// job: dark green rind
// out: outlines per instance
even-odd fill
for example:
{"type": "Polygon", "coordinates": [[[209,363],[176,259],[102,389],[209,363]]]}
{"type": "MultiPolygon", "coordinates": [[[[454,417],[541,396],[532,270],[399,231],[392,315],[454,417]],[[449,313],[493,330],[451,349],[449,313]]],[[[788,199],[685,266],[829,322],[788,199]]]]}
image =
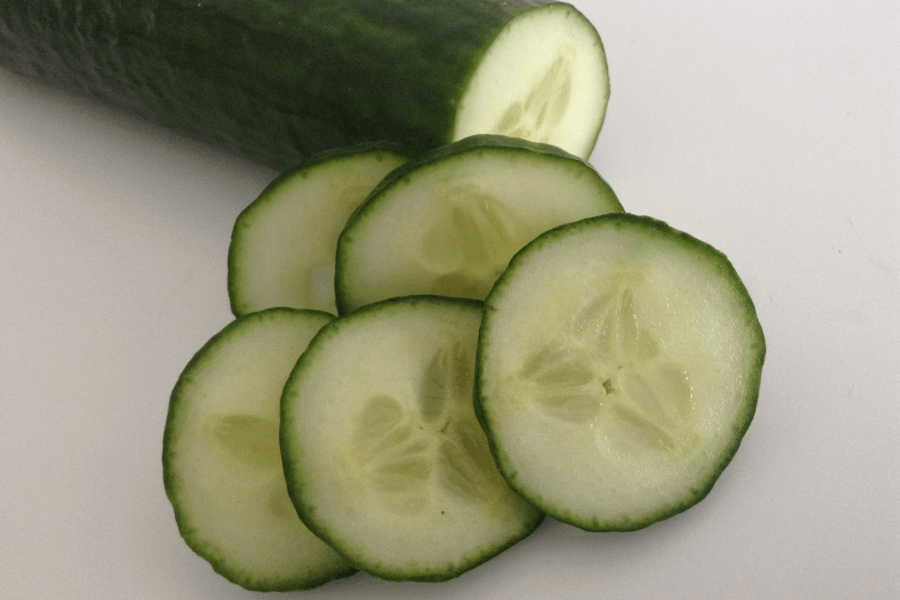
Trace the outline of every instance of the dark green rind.
{"type": "Polygon", "coordinates": [[[394,142],[382,141],[378,142],[364,142],[344,147],[321,151],[275,178],[260,194],[257,198],[242,211],[237,218],[232,233],[227,262],[228,267],[227,286],[231,310],[236,317],[248,312],[242,304],[238,282],[239,270],[237,257],[240,250],[240,230],[247,223],[252,221],[258,211],[263,210],[273,192],[290,183],[297,177],[306,178],[314,169],[332,162],[371,154],[384,156],[391,155],[407,159],[414,154],[409,149],[394,142]]]}
{"type": "Polygon", "coordinates": [[[355,228],[365,221],[366,216],[376,210],[384,191],[396,186],[403,185],[416,175],[417,171],[471,153],[496,153],[513,152],[550,161],[570,161],[596,178],[596,183],[604,198],[612,203],[616,211],[624,210],[614,191],[590,163],[555,146],[494,134],[478,134],[419,154],[387,175],[373,190],[366,199],[352,214],[339,237],[336,256],[335,295],[338,312],[342,315],[351,311],[348,302],[349,293],[345,270],[340,267],[347,262],[348,248],[352,243],[355,228]]]}
{"type": "Polygon", "coordinates": [[[323,346],[349,322],[375,317],[384,310],[405,309],[420,303],[432,303],[468,307],[481,310],[484,303],[475,300],[437,296],[422,295],[393,298],[367,305],[348,315],[341,316],[327,324],[317,332],[298,361],[287,381],[282,397],[281,410],[280,444],[284,471],[289,495],[300,518],[308,528],[358,569],[380,579],[391,581],[444,582],[458,577],[493,558],[527,537],[541,524],[545,515],[537,511],[534,521],[526,523],[518,536],[514,536],[472,558],[468,562],[445,571],[423,574],[416,571],[394,571],[386,569],[380,562],[355,554],[345,541],[320,524],[315,516],[315,509],[303,501],[303,488],[305,484],[302,469],[290,459],[297,454],[290,442],[291,437],[284,424],[293,420],[291,399],[297,397],[296,387],[323,346]]]}
{"type": "Polygon", "coordinates": [[[233,570],[231,566],[221,559],[219,551],[205,542],[199,535],[182,509],[178,494],[179,483],[177,474],[172,466],[175,454],[173,441],[178,432],[182,406],[186,401],[183,396],[183,391],[192,380],[193,372],[207,361],[220,345],[227,344],[232,337],[242,335],[244,329],[263,319],[282,318],[287,315],[307,315],[311,318],[321,318],[324,322],[334,320],[334,315],[319,311],[278,308],[272,308],[237,318],[207,341],[191,359],[181,374],[171,394],[163,436],[162,455],[163,481],[166,494],[173,508],[174,516],[181,536],[190,549],[209,563],[214,571],[229,581],[250,591],[290,591],[311,589],[337,579],[345,578],[357,572],[355,567],[340,571],[310,574],[292,579],[280,580],[262,580],[246,572],[233,570]]]}
{"type": "Polygon", "coordinates": [[[186,135],[283,170],[319,151],[365,141],[388,139],[421,151],[451,141],[457,106],[471,75],[493,39],[511,19],[534,5],[548,4],[548,0],[470,0],[455,2],[440,0],[142,0],[3,0],[0,4],[0,64],[15,72],[92,97],[186,135]]]}
{"type": "Polygon", "coordinates": [[[671,517],[692,507],[704,499],[735,455],[756,411],[766,350],[765,338],[749,293],[727,256],[708,244],[659,220],[627,213],[598,216],[555,228],[540,235],[516,254],[485,300],[484,311],[476,353],[475,398],[475,412],[488,438],[489,446],[500,471],[512,489],[540,510],[557,520],[588,531],[635,531],[671,517]],[[487,405],[490,401],[485,394],[484,357],[489,350],[488,334],[493,317],[496,313],[495,303],[502,295],[504,289],[525,257],[557,239],[583,229],[599,228],[606,226],[618,228],[629,226],[649,228],[695,249],[697,255],[716,263],[720,274],[731,282],[746,307],[746,325],[748,330],[756,332],[756,361],[749,365],[747,380],[751,382],[744,401],[745,407],[741,416],[732,426],[732,444],[723,451],[718,465],[711,470],[709,477],[703,484],[692,489],[692,493],[681,502],[662,507],[659,511],[636,518],[614,521],[586,520],[546,501],[541,495],[533,492],[519,480],[518,473],[512,468],[510,458],[492,430],[492,417],[487,405]]]}

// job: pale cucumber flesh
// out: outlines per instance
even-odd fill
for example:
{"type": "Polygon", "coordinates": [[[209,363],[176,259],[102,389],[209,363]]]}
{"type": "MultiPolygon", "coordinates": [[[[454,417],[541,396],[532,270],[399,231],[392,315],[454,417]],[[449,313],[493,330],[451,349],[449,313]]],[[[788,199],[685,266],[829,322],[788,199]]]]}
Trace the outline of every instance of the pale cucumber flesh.
{"type": "Polygon", "coordinates": [[[351,218],[338,240],[336,286],[338,310],[345,313],[378,300],[407,295],[430,294],[483,300],[516,251],[542,232],[561,224],[622,209],[612,189],[588,164],[557,149],[497,136],[480,136],[443,148],[400,169],[402,175],[381,184],[351,218]]]}
{"type": "Polygon", "coordinates": [[[407,160],[406,155],[395,149],[370,145],[364,147],[350,148],[318,157],[281,176],[265,189],[258,198],[241,213],[235,223],[229,254],[228,286],[232,310],[237,316],[273,307],[287,307],[336,312],[334,293],[334,257],[338,237],[349,217],[384,176],[407,160]]]}
{"type": "Polygon", "coordinates": [[[283,385],[301,352],[319,328],[333,318],[321,312],[275,309],[247,315],[233,322],[210,340],[187,366],[173,392],[163,442],[163,466],[165,485],[182,536],[190,547],[229,580],[251,590],[267,591],[309,588],[352,573],[355,569],[302,524],[290,500],[284,478],[279,443],[280,398],[283,385]]]}
{"type": "Polygon", "coordinates": [[[550,515],[589,530],[628,530],[643,527],[689,507],[704,497],[735,452],[755,410],[765,344],[750,298],[727,259],[711,247],[651,219],[629,215],[610,215],[565,226],[544,234],[518,254],[486,300],[486,315],[481,329],[476,402],[500,469],[514,488],[550,515]]]}
{"type": "Polygon", "coordinates": [[[406,406],[394,396],[376,395],[365,401],[354,425],[353,443],[346,455],[346,465],[352,476],[377,492],[371,498],[381,503],[382,508],[400,514],[412,515],[426,509],[434,500],[434,496],[452,496],[464,502],[488,505],[507,496],[506,486],[495,467],[477,421],[464,404],[471,393],[474,358],[471,350],[456,344],[450,347],[440,347],[428,361],[412,405],[406,406]]]}
{"type": "Polygon", "coordinates": [[[680,454],[689,454],[699,441],[693,426],[693,390],[689,371],[684,365],[663,354],[652,330],[646,327],[635,310],[634,292],[629,287],[596,297],[573,319],[567,336],[552,341],[529,357],[517,375],[523,396],[529,398],[536,410],[551,418],[585,425],[595,430],[598,444],[604,446],[610,454],[670,453],[674,459],[680,454]]]}
{"type": "Polygon", "coordinates": [[[289,491],[299,514],[307,525],[359,568],[383,579],[437,581],[453,578],[488,559],[533,531],[543,515],[511,491],[497,469],[471,404],[476,341],[481,312],[479,303],[432,297],[396,299],[366,307],[334,322],[318,335],[291,375],[283,393],[281,442],[289,491]]]}
{"type": "Polygon", "coordinates": [[[418,263],[421,268],[435,274],[434,281],[422,292],[432,294],[483,299],[496,279],[504,269],[509,259],[522,244],[522,240],[540,233],[509,210],[486,190],[476,184],[452,186],[436,202],[435,218],[424,228],[418,250],[418,263]]]}

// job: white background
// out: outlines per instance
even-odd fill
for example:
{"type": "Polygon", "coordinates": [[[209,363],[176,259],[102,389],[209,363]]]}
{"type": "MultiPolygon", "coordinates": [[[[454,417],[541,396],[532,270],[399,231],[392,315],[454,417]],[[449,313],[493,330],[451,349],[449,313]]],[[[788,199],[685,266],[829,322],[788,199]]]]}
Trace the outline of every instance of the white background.
{"type": "MultiPolygon", "coordinates": [[[[607,49],[613,90],[605,125],[591,161],[616,190],[627,211],[657,217],[716,246],[730,257],[754,299],[769,344],[757,414],[737,455],[706,500],[687,512],[636,533],[590,534],[548,520],[534,535],[485,565],[447,584],[392,584],[360,574],[290,598],[389,598],[892,599],[900,597],[900,438],[898,226],[900,187],[900,12],[894,0],[792,0],[763,2],[584,0],[576,3],[598,27],[607,49]]],[[[181,541],[162,485],[161,442],[169,395],[179,373],[196,350],[231,319],[226,290],[226,256],[233,220],[276,174],[92,103],[0,71],[0,597],[12,599],[223,599],[256,597],[219,577],[181,541]]]]}

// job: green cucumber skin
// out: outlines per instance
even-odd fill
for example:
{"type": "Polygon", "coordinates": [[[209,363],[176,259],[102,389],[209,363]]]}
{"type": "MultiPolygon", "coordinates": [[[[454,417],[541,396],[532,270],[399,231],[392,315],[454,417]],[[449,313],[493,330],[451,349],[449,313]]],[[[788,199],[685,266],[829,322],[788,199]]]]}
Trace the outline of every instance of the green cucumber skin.
{"type": "MultiPolygon", "coordinates": [[[[502,152],[507,149],[516,152],[529,152],[558,160],[576,161],[596,173],[600,183],[607,188],[609,198],[614,198],[618,211],[624,210],[614,191],[589,162],[556,146],[495,134],[478,134],[421,153],[388,174],[373,190],[362,204],[353,212],[339,238],[336,256],[336,264],[341,265],[346,259],[348,241],[354,236],[353,228],[373,206],[371,200],[380,194],[384,189],[396,184],[423,166],[469,152],[502,152]]],[[[339,268],[335,274],[335,289],[338,314],[342,315],[351,311],[347,300],[348,292],[343,270],[339,268]]]]}
{"type": "Polygon", "coordinates": [[[532,6],[547,4],[549,0],[387,0],[190,0],[3,0],[0,4],[0,67],[93,97],[198,140],[221,147],[282,171],[319,151],[365,141],[392,140],[418,151],[448,143],[452,134],[457,104],[472,72],[491,41],[508,21],[532,6]]]}
{"type": "Polygon", "coordinates": [[[511,488],[533,505],[555,519],[587,531],[598,532],[625,532],[639,530],[683,512],[699,503],[710,493],[716,482],[736,454],[756,412],[766,351],[766,341],[750,294],[727,256],[709,244],[654,218],[626,213],[607,214],[560,226],[543,233],[513,256],[506,271],[500,277],[484,302],[484,314],[479,332],[479,342],[476,349],[475,367],[474,406],[476,416],[486,434],[490,450],[502,474],[511,488]],[[581,228],[593,228],[604,226],[619,228],[632,225],[649,228],[676,238],[683,244],[691,247],[708,260],[716,262],[722,276],[731,280],[746,306],[747,326],[756,332],[756,360],[747,374],[750,386],[747,392],[745,410],[741,419],[733,424],[732,445],[723,452],[718,466],[704,485],[692,489],[692,494],[679,503],[673,504],[641,519],[625,519],[614,522],[592,520],[586,521],[567,512],[563,513],[547,503],[542,496],[532,493],[518,481],[517,474],[510,466],[510,459],[492,431],[490,411],[485,410],[487,399],[483,391],[486,386],[483,369],[492,315],[497,312],[492,298],[501,295],[507,280],[517,269],[523,257],[556,238],[581,228]]]}

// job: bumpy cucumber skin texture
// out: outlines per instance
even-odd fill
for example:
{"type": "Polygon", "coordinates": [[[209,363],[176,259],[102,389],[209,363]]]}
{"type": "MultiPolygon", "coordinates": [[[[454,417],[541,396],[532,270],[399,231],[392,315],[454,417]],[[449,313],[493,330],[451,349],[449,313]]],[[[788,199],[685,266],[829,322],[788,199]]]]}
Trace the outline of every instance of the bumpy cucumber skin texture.
{"type": "MultiPolygon", "coordinates": [[[[348,219],[347,224],[339,237],[336,255],[335,291],[338,314],[345,314],[351,311],[350,293],[345,270],[339,266],[346,263],[350,244],[354,234],[354,227],[365,219],[365,215],[374,208],[374,199],[385,189],[398,184],[422,167],[470,152],[500,153],[507,149],[516,152],[531,152],[537,155],[563,161],[575,161],[595,172],[594,167],[587,161],[555,146],[496,134],[478,134],[419,154],[387,175],[373,190],[365,200],[348,219]]],[[[599,182],[608,189],[607,197],[615,201],[614,210],[623,211],[622,206],[611,187],[598,175],[599,182]]]]}
{"type": "Polygon", "coordinates": [[[319,166],[334,160],[357,155],[384,153],[390,155],[407,158],[413,155],[412,151],[400,144],[383,141],[377,142],[365,142],[349,146],[321,151],[278,176],[262,191],[257,199],[242,211],[236,220],[229,248],[227,286],[231,309],[235,317],[249,312],[246,308],[247,303],[240,287],[240,274],[239,245],[238,240],[240,227],[245,219],[257,210],[264,210],[266,199],[273,192],[296,177],[310,172],[319,166]]]}
{"type": "Polygon", "coordinates": [[[173,509],[179,532],[187,545],[199,556],[208,562],[214,571],[229,581],[251,591],[284,591],[305,590],[317,587],[336,579],[348,577],[356,573],[357,569],[350,567],[341,572],[318,574],[314,576],[307,575],[296,580],[264,581],[242,572],[235,572],[228,563],[199,537],[190,520],[179,507],[179,483],[173,464],[175,458],[170,450],[176,445],[172,442],[178,431],[184,388],[190,384],[191,374],[221,344],[226,343],[231,336],[239,334],[248,323],[272,317],[278,318],[279,314],[305,313],[326,323],[335,317],[325,312],[280,308],[274,308],[237,318],[207,341],[195,354],[183,371],[171,395],[163,438],[163,452],[162,456],[164,489],[173,509]]]}
{"type": "Polygon", "coordinates": [[[290,433],[284,425],[291,417],[288,399],[291,393],[291,386],[320,351],[323,345],[345,325],[348,319],[367,319],[379,312],[397,307],[414,306],[419,303],[445,303],[482,310],[484,304],[478,300],[422,295],[388,299],[362,307],[350,315],[340,317],[325,325],[313,338],[289,378],[282,397],[280,439],[285,475],[289,494],[302,521],[312,532],[358,568],[378,578],[389,581],[409,581],[439,583],[454,579],[488,561],[527,537],[542,523],[545,515],[535,510],[533,522],[525,523],[519,535],[509,539],[504,543],[490,548],[460,568],[426,574],[403,571],[393,571],[364,557],[358,557],[340,538],[336,538],[329,530],[320,527],[310,507],[304,503],[299,491],[304,485],[301,470],[291,463],[289,457],[293,455],[290,433]]]}
{"type": "Polygon", "coordinates": [[[508,21],[531,6],[546,4],[547,0],[469,0],[454,2],[443,0],[302,0],[3,0],[0,4],[0,66],[93,97],[195,138],[282,170],[319,151],[363,141],[392,140],[420,150],[451,142],[456,108],[473,69],[492,40],[508,21]]]}
{"type": "Polygon", "coordinates": [[[659,220],[627,213],[603,215],[559,227],[543,233],[517,253],[486,299],[476,355],[476,364],[474,400],[475,414],[487,435],[490,449],[501,473],[514,490],[539,509],[556,519],[588,531],[635,531],[671,517],[692,507],[704,499],[735,455],[756,411],[766,350],[765,338],[750,295],[730,261],[723,253],[706,243],[659,220]],[[491,414],[485,407],[490,401],[485,396],[484,356],[488,349],[488,334],[491,324],[491,315],[496,313],[492,296],[499,296],[510,275],[514,273],[523,257],[558,237],[579,228],[591,228],[600,224],[615,227],[634,225],[654,229],[668,236],[672,236],[708,259],[716,262],[723,277],[731,281],[746,306],[746,326],[757,333],[756,348],[756,360],[747,372],[748,388],[741,417],[732,424],[732,444],[722,453],[720,461],[703,485],[691,489],[691,493],[680,502],[664,507],[657,512],[642,519],[624,519],[617,521],[586,520],[548,504],[545,499],[521,484],[510,458],[492,431],[491,414]]]}

